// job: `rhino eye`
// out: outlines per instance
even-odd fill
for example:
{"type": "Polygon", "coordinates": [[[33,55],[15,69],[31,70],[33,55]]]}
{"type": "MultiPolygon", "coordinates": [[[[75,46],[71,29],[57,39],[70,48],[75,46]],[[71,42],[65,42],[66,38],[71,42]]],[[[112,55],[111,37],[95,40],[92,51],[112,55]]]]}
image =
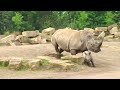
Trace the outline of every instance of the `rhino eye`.
{"type": "Polygon", "coordinates": [[[98,44],[96,41],[95,44],[98,44]]]}

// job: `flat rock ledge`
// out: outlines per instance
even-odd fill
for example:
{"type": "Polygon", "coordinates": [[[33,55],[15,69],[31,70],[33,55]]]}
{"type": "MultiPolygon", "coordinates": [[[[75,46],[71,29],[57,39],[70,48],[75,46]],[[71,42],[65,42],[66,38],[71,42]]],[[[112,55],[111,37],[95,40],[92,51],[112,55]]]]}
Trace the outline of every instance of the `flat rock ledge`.
{"type": "Polygon", "coordinates": [[[33,70],[31,71],[38,70],[56,70],[63,71],[74,70],[78,70],[77,66],[80,65],[78,66],[82,66],[82,63],[84,59],[80,56],[79,57],[77,56],[64,56],[60,58],[62,59],[58,59],[54,57],[46,56],[39,56],[34,59],[27,59],[19,57],[1,57],[0,60],[0,66],[5,67],[6,67],[11,70],[27,70],[25,69],[29,70],[33,70]]]}

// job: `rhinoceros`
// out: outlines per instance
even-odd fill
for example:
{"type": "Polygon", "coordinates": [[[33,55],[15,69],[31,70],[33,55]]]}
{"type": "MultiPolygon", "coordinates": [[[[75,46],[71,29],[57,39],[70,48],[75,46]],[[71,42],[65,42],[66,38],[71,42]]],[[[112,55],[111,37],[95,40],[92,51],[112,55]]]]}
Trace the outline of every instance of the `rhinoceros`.
{"type": "Polygon", "coordinates": [[[86,31],[81,31],[69,29],[60,29],[58,30],[53,34],[51,38],[51,42],[53,45],[57,53],[58,54],[60,55],[63,51],[70,52],[72,56],[73,55],[77,55],[76,54],[81,52],[81,53],[85,51],[89,51],[87,50],[97,53],[101,51],[100,47],[101,47],[103,41],[103,37],[98,40],[93,37],[93,34],[88,31],[84,30],[86,31]]]}
{"type": "Polygon", "coordinates": [[[90,66],[90,62],[92,66],[95,67],[92,56],[90,51],[84,51],[83,54],[84,60],[83,64],[88,64],[86,65],[90,66]]]}

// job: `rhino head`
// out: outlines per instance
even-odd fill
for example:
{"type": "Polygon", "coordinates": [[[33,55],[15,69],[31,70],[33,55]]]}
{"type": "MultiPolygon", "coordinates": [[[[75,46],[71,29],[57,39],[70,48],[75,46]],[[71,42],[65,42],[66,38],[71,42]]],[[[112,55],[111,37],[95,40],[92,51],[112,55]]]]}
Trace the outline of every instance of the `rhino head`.
{"type": "Polygon", "coordinates": [[[101,49],[100,49],[103,42],[103,39],[105,38],[102,37],[94,39],[91,35],[89,35],[87,36],[87,40],[86,44],[87,50],[89,50],[96,53],[101,51],[101,49]]]}

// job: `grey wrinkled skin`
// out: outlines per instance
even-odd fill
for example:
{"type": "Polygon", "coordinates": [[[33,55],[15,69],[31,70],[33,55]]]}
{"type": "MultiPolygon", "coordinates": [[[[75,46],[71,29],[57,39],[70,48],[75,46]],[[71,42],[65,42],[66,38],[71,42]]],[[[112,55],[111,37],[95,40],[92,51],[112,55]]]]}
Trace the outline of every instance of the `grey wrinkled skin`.
{"type": "Polygon", "coordinates": [[[83,54],[84,60],[83,64],[87,64],[89,66],[95,67],[95,64],[94,64],[92,56],[90,51],[84,51],[83,54]]]}
{"type": "Polygon", "coordinates": [[[53,34],[51,38],[51,42],[55,48],[55,49],[57,53],[57,54],[61,54],[63,51],[70,52],[72,56],[73,55],[77,55],[76,54],[81,52],[88,51],[88,50],[93,52],[97,53],[101,51],[100,47],[101,47],[103,40],[103,38],[98,40],[95,40],[92,34],[88,31],[80,31],[76,30],[64,29],[60,29],[58,30],[53,34]]]}

